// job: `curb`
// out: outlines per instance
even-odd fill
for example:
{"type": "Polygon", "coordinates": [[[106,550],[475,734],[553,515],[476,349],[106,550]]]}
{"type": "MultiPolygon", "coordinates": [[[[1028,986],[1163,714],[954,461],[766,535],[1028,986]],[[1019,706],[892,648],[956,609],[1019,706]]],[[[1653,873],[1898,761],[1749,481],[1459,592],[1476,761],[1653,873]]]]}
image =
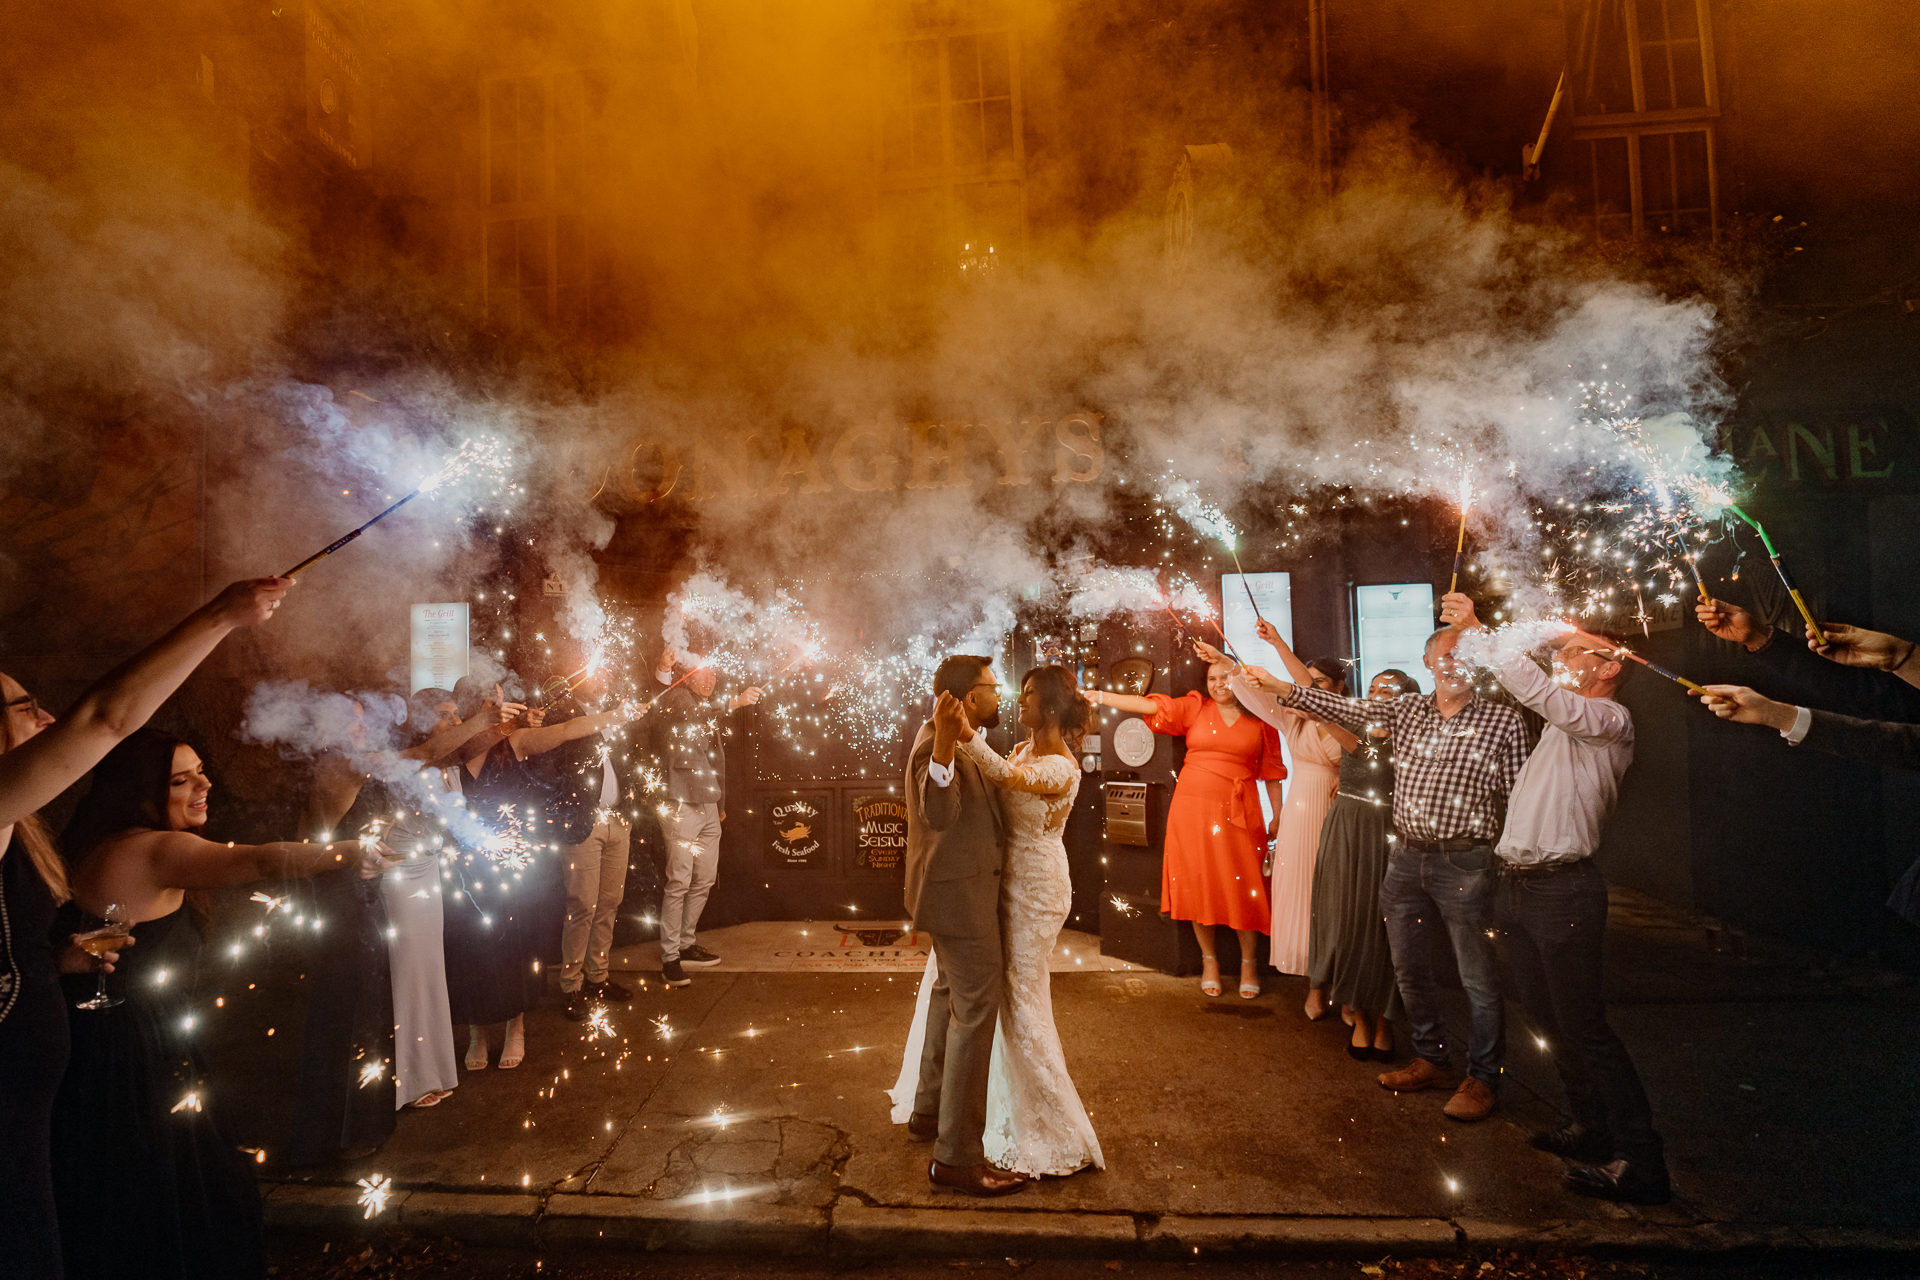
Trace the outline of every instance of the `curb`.
{"type": "Polygon", "coordinates": [[[1144,1215],[1133,1213],[875,1206],[844,1194],[831,1206],[661,1201],[612,1195],[396,1191],[385,1210],[368,1220],[352,1187],[283,1184],[265,1188],[264,1213],[267,1228],[296,1234],[363,1235],[392,1224],[491,1247],[837,1256],[1095,1256],[1105,1258],[1353,1259],[1448,1256],[1473,1249],[1706,1258],[1758,1253],[1920,1259],[1920,1231],[1721,1223],[1661,1224],[1626,1213],[1610,1218],[1516,1222],[1494,1219],[1144,1215]]]}

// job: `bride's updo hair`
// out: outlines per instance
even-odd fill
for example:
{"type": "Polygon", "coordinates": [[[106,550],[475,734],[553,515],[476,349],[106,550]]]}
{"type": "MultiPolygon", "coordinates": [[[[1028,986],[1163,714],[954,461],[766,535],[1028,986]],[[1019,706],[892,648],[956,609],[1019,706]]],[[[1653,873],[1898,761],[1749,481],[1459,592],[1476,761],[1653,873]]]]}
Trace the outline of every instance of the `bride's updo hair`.
{"type": "Polygon", "coordinates": [[[1023,688],[1031,691],[1037,697],[1037,706],[1045,719],[1059,727],[1069,751],[1077,755],[1091,723],[1092,705],[1080,692],[1072,675],[1061,665],[1047,665],[1032,668],[1023,679],[1023,688]]]}

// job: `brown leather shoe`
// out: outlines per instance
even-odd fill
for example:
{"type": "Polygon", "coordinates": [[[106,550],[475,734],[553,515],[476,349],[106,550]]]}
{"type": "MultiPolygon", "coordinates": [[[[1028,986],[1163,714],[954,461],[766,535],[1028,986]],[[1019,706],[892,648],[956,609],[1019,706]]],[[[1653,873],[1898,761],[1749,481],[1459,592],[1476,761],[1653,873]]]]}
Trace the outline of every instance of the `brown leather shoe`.
{"type": "Polygon", "coordinates": [[[928,1171],[929,1180],[937,1187],[962,1191],[977,1196],[1001,1196],[1021,1190],[1027,1183],[1026,1175],[988,1164],[966,1167],[945,1165],[931,1160],[928,1171]]]}
{"type": "Polygon", "coordinates": [[[1490,1088],[1475,1078],[1467,1077],[1461,1084],[1443,1108],[1443,1114],[1456,1121],[1468,1122],[1483,1119],[1495,1109],[1496,1097],[1490,1088]]]}
{"type": "Polygon", "coordinates": [[[1409,1092],[1453,1085],[1453,1078],[1449,1070],[1416,1056],[1405,1068],[1380,1074],[1377,1078],[1382,1087],[1398,1092],[1409,1092]]]}
{"type": "Polygon", "coordinates": [[[933,1114],[914,1112],[907,1123],[907,1132],[910,1139],[915,1142],[927,1142],[935,1140],[938,1135],[938,1116],[933,1114]]]}

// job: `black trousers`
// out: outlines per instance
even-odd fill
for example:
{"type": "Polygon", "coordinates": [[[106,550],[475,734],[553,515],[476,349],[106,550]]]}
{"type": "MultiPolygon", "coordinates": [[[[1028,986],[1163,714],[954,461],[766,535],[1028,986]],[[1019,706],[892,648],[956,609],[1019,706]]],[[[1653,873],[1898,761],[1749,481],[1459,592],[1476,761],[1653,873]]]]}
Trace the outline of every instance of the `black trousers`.
{"type": "Polygon", "coordinates": [[[1507,961],[1515,994],[1536,1033],[1545,1039],[1568,1096],[1576,1123],[1612,1134],[1618,1156],[1636,1162],[1661,1163],[1662,1141],[1654,1129],[1647,1095],[1624,1045],[1607,1021],[1602,991],[1602,953],[1608,907],[1607,884],[1589,859],[1555,874],[1523,877],[1500,874],[1495,900],[1495,923],[1507,961]]]}

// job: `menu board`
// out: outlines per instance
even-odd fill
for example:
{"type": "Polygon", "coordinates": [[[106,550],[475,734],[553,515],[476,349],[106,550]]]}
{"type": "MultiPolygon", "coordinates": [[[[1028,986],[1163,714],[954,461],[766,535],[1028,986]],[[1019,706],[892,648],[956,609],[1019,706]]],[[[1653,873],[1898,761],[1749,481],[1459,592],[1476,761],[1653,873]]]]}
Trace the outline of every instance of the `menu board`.
{"type": "Polygon", "coordinates": [[[851,802],[856,824],[853,866],[854,871],[886,875],[903,875],[907,835],[907,809],[904,799],[894,794],[855,795],[851,802]]]}
{"type": "Polygon", "coordinates": [[[802,792],[776,792],[763,796],[766,820],[764,866],[770,872],[821,871],[831,870],[826,840],[832,794],[824,791],[802,792]]]}

